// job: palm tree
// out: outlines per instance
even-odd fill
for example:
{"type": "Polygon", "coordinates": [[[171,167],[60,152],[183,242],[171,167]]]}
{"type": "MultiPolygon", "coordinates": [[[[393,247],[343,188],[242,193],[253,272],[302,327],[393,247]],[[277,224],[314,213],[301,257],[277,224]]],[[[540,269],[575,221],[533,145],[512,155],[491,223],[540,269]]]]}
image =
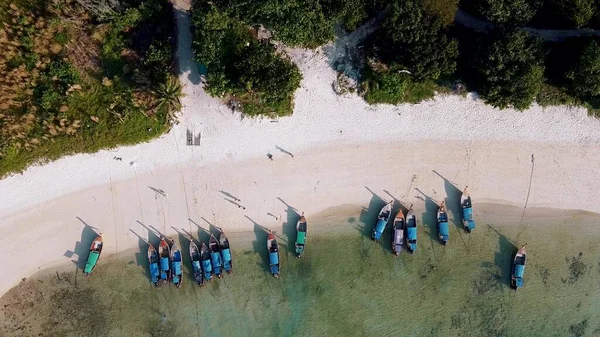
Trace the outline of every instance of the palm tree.
{"type": "Polygon", "coordinates": [[[171,118],[174,118],[174,113],[181,109],[181,101],[180,99],[183,95],[182,91],[182,87],[179,81],[175,78],[170,76],[165,83],[159,84],[157,88],[154,92],[156,98],[154,102],[154,106],[156,110],[164,109],[171,118]]]}

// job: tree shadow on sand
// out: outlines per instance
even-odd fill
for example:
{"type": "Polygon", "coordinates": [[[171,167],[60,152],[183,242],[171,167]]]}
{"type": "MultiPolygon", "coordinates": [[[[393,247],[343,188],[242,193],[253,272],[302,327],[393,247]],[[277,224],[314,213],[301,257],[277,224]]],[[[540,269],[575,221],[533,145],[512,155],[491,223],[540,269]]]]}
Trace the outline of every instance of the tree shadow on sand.
{"type": "Polygon", "coordinates": [[[296,229],[296,225],[300,217],[296,209],[285,202],[285,201],[278,197],[277,199],[283,203],[286,207],[285,213],[287,213],[286,222],[282,222],[282,232],[285,237],[287,241],[287,248],[288,252],[295,252],[296,229]]]}
{"type": "Polygon", "coordinates": [[[247,216],[245,216],[248,220],[252,222],[254,226],[253,230],[255,234],[256,240],[252,242],[253,251],[261,256],[262,263],[257,263],[266,273],[270,273],[269,256],[267,249],[267,242],[269,230],[257,223],[253,220],[247,216]]]}
{"type": "Polygon", "coordinates": [[[498,235],[498,251],[494,255],[494,263],[497,268],[499,272],[498,278],[498,282],[502,285],[507,287],[511,287],[511,272],[513,261],[513,259],[517,252],[518,248],[514,242],[506,236],[501,233],[492,226],[488,224],[488,228],[490,229],[498,235]]]}
{"type": "Polygon", "coordinates": [[[77,268],[82,269],[84,268],[89,252],[92,243],[99,233],[98,229],[88,224],[83,220],[79,217],[75,217],[85,226],[82,230],[81,237],[79,241],[77,241],[73,250],[67,250],[64,254],[65,257],[72,258],[75,254],[77,257],[77,259],[72,261],[76,266],[77,268]]]}

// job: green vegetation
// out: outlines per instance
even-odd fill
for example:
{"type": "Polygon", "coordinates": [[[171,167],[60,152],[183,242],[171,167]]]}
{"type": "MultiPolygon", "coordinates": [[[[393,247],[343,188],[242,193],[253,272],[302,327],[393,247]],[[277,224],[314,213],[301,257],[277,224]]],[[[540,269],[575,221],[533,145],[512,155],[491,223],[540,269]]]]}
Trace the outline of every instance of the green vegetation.
{"type": "Polygon", "coordinates": [[[446,25],[449,15],[453,17],[456,10],[456,1],[448,1],[450,10],[431,1],[411,0],[398,0],[389,4],[388,12],[376,33],[369,52],[380,64],[372,62],[363,75],[365,82],[363,86],[365,100],[370,103],[385,103],[396,104],[404,102],[414,103],[433,97],[436,86],[435,81],[454,72],[456,68],[456,59],[458,55],[458,42],[449,36],[446,25]]]}
{"type": "MultiPolygon", "coordinates": [[[[353,30],[368,19],[370,11],[378,7],[379,0],[368,2],[364,0],[264,0],[257,1],[236,0],[219,0],[210,2],[221,12],[226,12],[232,17],[254,27],[261,24],[273,31],[275,38],[289,46],[300,46],[314,48],[326,43],[334,38],[334,25],[339,24],[347,30],[353,30]]],[[[201,6],[209,1],[199,0],[195,3],[194,8],[201,6]]]]}
{"type": "Polygon", "coordinates": [[[293,107],[293,93],[299,87],[301,76],[298,68],[272,45],[265,41],[260,41],[254,37],[253,33],[245,23],[220,10],[214,5],[203,3],[197,3],[192,18],[194,28],[194,38],[193,47],[196,58],[208,68],[206,91],[215,96],[226,97],[231,101],[239,103],[244,113],[251,115],[263,114],[280,116],[291,114],[293,107]]]}
{"type": "Polygon", "coordinates": [[[539,6],[540,0],[476,0],[475,5],[479,11],[480,14],[488,20],[495,23],[510,24],[518,25],[530,21],[534,16],[539,6]]]}
{"type": "Polygon", "coordinates": [[[469,89],[477,91],[487,103],[499,108],[527,109],[536,99],[543,106],[558,104],[596,106],[595,77],[586,75],[600,60],[600,55],[587,48],[584,54],[582,46],[588,40],[543,43],[517,27],[532,23],[537,26],[546,24],[545,19],[554,15],[561,26],[568,28],[585,26],[598,21],[598,4],[591,0],[461,0],[463,9],[495,23],[497,28],[486,34],[454,26],[453,20],[458,8],[458,0],[394,0],[390,1],[344,0],[311,1],[288,0],[283,1],[197,0],[194,4],[194,49],[197,60],[208,67],[207,88],[212,95],[222,97],[248,114],[286,115],[293,111],[293,94],[300,80],[298,70],[271,41],[276,40],[290,46],[317,47],[333,39],[336,26],[351,31],[368,22],[376,28],[365,38],[350,47],[361,51],[346,50],[345,55],[354,53],[362,59],[352,64],[336,67],[358,82],[357,90],[370,104],[416,102],[433,97],[435,92],[448,92],[458,83],[467,83],[469,89]]]}
{"type": "Polygon", "coordinates": [[[521,30],[511,30],[507,32],[498,32],[497,37],[493,40],[482,44],[478,52],[474,55],[473,66],[478,78],[479,92],[489,104],[502,109],[510,106],[522,110],[528,108],[537,96],[543,81],[544,68],[541,45],[539,41],[531,37],[525,32],[521,30]]]}
{"type": "Polygon", "coordinates": [[[582,97],[588,97],[595,98],[600,96],[600,44],[595,41],[590,41],[584,48],[578,61],[574,64],[567,74],[567,76],[572,82],[571,86],[574,93],[582,97]]]}
{"type": "Polygon", "coordinates": [[[11,4],[7,9],[7,15],[0,17],[4,25],[0,30],[0,89],[0,176],[21,170],[31,163],[55,159],[66,154],[94,151],[123,144],[132,144],[151,139],[168,130],[173,113],[179,106],[171,102],[180,96],[180,89],[171,75],[174,51],[172,38],[174,25],[171,5],[165,0],[120,2],[120,6],[103,13],[111,13],[110,17],[99,18],[73,1],[49,0],[25,4],[11,4]],[[161,89],[166,85],[170,88],[166,91],[161,89]]]}
{"type": "Polygon", "coordinates": [[[445,32],[445,28],[438,17],[427,13],[423,8],[420,0],[399,0],[390,4],[390,9],[377,33],[375,47],[378,51],[378,56],[386,63],[403,67],[409,70],[415,80],[420,81],[430,79],[437,80],[440,76],[453,73],[456,67],[455,59],[458,55],[458,48],[457,41],[448,37],[445,32]]]}
{"type": "Polygon", "coordinates": [[[578,28],[586,26],[591,22],[598,9],[597,4],[595,0],[547,0],[542,2],[542,5],[532,23],[532,25],[544,28],[554,28],[559,29],[578,28]]]}

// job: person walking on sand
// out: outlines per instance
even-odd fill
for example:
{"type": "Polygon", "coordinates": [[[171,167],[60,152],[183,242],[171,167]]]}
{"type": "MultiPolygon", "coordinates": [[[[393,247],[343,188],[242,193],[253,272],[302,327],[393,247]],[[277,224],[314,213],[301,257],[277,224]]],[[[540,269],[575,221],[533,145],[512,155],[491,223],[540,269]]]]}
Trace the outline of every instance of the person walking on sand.
{"type": "Polygon", "coordinates": [[[267,156],[272,162],[273,160],[273,155],[270,153],[268,153],[267,156]]]}

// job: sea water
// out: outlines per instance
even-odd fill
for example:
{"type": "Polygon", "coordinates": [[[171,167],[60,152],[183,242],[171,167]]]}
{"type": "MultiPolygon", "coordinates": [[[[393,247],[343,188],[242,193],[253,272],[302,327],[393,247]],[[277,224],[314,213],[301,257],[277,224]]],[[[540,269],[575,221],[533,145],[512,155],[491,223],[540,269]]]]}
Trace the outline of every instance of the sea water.
{"type": "MultiPolygon", "coordinates": [[[[290,216],[276,233],[281,251],[281,278],[275,279],[269,273],[265,231],[256,223],[253,232],[230,233],[235,273],[200,287],[192,282],[191,267],[187,258],[183,288],[166,285],[157,288],[150,283],[144,245],[134,252],[101,260],[91,277],[84,278],[75,268],[37,275],[27,279],[0,299],[0,336],[561,336],[600,336],[600,221],[597,214],[570,211],[530,210],[520,224],[521,209],[490,205],[476,210],[477,229],[466,235],[457,223],[451,223],[450,242],[444,247],[436,239],[435,212],[419,212],[418,250],[412,255],[404,251],[397,258],[391,254],[389,225],[381,242],[372,242],[370,233],[376,220],[376,211],[347,206],[310,218],[306,253],[299,260],[293,255],[294,217],[290,216]],[[510,273],[512,260],[518,248],[526,242],[528,250],[524,287],[514,292],[510,287],[510,273]]],[[[179,237],[186,258],[188,241],[179,237]]]]}

